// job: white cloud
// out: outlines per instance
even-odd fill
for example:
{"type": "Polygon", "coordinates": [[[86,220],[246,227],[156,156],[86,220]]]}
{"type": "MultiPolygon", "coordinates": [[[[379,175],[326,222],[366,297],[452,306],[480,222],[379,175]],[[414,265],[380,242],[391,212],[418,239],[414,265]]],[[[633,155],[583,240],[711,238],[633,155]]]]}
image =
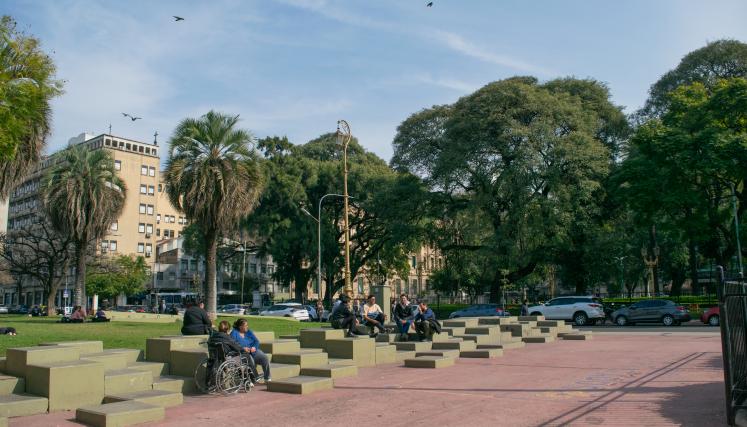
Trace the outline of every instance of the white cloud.
{"type": "Polygon", "coordinates": [[[449,78],[435,78],[431,75],[427,73],[416,76],[415,80],[422,83],[445,88],[464,93],[469,93],[474,91],[481,86],[480,85],[474,84],[457,79],[449,78]]]}

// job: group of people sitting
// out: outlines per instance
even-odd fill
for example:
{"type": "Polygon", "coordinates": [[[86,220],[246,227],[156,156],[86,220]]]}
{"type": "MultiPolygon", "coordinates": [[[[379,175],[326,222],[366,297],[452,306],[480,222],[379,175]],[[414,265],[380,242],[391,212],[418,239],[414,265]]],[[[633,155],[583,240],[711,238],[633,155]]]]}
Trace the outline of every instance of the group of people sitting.
{"type": "MultiPolygon", "coordinates": [[[[79,305],[73,307],[72,313],[68,316],[64,316],[60,318],[59,323],[81,323],[85,322],[87,316],[83,308],[79,305]]],[[[90,320],[93,322],[108,322],[112,319],[106,318],[106,312],[100,306],[90,320]]]]}
{"type": "MultiPolygon", "coordinates": [[[[354,310],[350,298],[346,295],[342,295],[333,307],[330,317],[330,321],[334,329],[345,329],[347,337],[367,334],[358,327],[367,327],[369,337],[375,337],[380,333],[394,332],[384,326],[387,318],[380,306],[376,302],[375,295],[369,295],[364,305],[358,310],[354,310]],[[360,313],[358,317],[356,311],[360,313]]],[[[431,341],[433,334],[441,332],[441,327],[434,313],[428,306],[427,301],[421,299],[416,305],[411,304],[406,294],[401,294],[399,300],[393,308],[393,319],[399,340],[404,341],[408,340],[410,328],[414,327],[420,341],[431,341]]]]}
{"type": "Polygon", "coordinates": [[[237,319],[232,326],[229,322],[224,320],[218,323],[218,330],[213,330],[211,322],[207,313],[204,309],[204,302],[199,300],[189,306],[185,312],[181,331],[183,335],[209,335],[208,346],[213,348],[221,346],[227,351],[226,357],[237,357],[248,362],[253,374],[253,378],[259,383],[271,381],[270,363],[268,357],[260,348],[260,341],[249,328],[247,319],[241,318],[237,319]],[[263,368],[263,378],[260,378],[256,367],[258,363],[263,368]]]}

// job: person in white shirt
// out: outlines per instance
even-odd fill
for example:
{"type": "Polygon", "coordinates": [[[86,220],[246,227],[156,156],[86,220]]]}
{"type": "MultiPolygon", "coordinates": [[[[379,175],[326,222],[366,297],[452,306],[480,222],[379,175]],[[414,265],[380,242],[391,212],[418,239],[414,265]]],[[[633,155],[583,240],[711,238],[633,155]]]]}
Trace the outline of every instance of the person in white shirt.
{"type": "Polygon", "coordinates": [[[369,294],[366,304],[363,305],[363,318],[364,322],[370,329],[371,336],[376,336],[375,329],[377,327],[382,334],[386,331],[383,325],[386,319],[386,316],[380,306],[376,303],[375,296],[369,294]]]}

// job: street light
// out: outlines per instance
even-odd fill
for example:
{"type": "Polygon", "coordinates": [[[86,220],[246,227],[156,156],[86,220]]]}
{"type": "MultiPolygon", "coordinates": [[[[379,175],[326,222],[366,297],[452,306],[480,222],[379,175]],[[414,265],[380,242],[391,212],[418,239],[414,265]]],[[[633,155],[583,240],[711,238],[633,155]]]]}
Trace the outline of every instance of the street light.
{"type": "Polygon", "coordinates": [[[733,208],[733,213],[735,225],[736,240],[737,246],[737,256],[739,272],[739,277],[744,278],[742,261],[741,245],[739,231],[739,224],[737,208],[735,187],[733,183],[731,183],[732,200],[733,208]]]}
{"type": "Polygon", "coordinates": [[[347,156],[347,149],[352,137],[349,125],[345,120],[338,120],[337,125],[337,130],[336,134],[338,144],[342,144],[344,159],[344,190],[343,194],[344,200],[345,253],[345,281],[344,292],[348,297],[352,297],[353,293],[351,282],[350,265],[350,240],[349,217],[348,189],[347,182],[348,175],[347,156]]]}
{"type": "Polygon", "coordinates": [[[317,256],[317,285],[321,297],[321,291],[322,287],[321,282],[321,208],[324,198],[331,196],[338,197],[345,197],[344,195],[333,193],[329,193],[331,194],[326,194],[321,197],[318,203],[318,213],[315,218],[305,207],[301,206],[300,210],[316,221],[318,225],[317,240],[318,253],[317,256]]]}

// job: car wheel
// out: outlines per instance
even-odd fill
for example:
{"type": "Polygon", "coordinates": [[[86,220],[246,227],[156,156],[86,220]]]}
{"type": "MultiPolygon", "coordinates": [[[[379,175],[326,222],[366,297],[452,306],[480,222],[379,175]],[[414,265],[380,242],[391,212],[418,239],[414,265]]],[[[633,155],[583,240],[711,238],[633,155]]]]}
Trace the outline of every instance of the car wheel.
{"type": "Polygon", "coordinates": [[[578,326],[585,326],[588,320],[588,316],[583,312],[576,312],[573,317],[574,323],[578,326]]]}
{"type": "Polygon", "coordinates": [[[662,322],[664,326],[670,326],[674,325],[675,322],[673,316],[672,316],[668,314],[662,317],[662,322]]]}
{"type": "Polygon", "coordinates": [[[719,326],[720,324],[720,322],[719,315],[713,315],[708,318],[708,324],[712,326],[719,326]]]}
{"type": "Polygon", "coordinates": [[[289,314],[285,314],[287,315],[284,315],[284,317],[293,317],[289,314]]]}
{"type": "Polygon", "coordinates": [[[626,316],[622,315],[620,315],[615,319],[615,323],[619,326],[625,326],[628,324],[628,320],[626,316]]]}

